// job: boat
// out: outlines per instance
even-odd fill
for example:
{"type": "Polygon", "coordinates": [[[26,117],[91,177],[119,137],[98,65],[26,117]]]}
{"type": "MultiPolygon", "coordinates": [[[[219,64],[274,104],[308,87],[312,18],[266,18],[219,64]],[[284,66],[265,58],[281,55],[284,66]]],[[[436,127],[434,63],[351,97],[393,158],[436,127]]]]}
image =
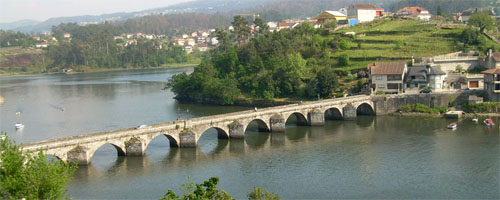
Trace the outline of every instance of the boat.
{"type": "Polygon", "coordinates": [[[456,129],[458,125],[455,121],[454,123],[452,123],[448,124],[447,128],[450,129],[456,129]]]}
{"type": "Polygon", "coordinates": [[[16,123],[15,126],[16,130],[20,130],[24,128],[25,125],[21,123],[16,123]]]}
{"type": "Polygon", "coordinates": [[[147,125],[140,125],[135,128],[136,129],[142,129],[149,128],[149,126],[147,125]]]}
{"type": "Polygon", "coordinates": [[[473,122],[477,123],[478,122],[478,118],[473,118],[472,121],[473,122]]]}
{"type": "Polygon", "coordinates": [[[484,125],[490,126],[494,126],[495,124],[492,119],[485,119],[483,122],[486,124],[484,125]]]}

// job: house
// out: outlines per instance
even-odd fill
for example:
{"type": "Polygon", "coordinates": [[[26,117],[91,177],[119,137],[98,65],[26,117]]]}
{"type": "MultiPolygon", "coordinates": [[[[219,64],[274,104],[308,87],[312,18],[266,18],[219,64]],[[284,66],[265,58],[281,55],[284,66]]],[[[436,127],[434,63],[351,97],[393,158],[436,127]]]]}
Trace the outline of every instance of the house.
{"type": "Polygon", "coordinates": [[[341,8],[337,11],[347,16],[348,12],[347,7],[343,7],[345,8],[341,8]]]}
{"type": "Polygon", "coordinates": [[[330,11],[326,10],[328,11],[324,11],[314,18],[315,19],[317,20],[317,23],[322,24],[326,21],[331,20],[338,22],[341,21],[346,21],[348,16],[338,11],[330,11]]]}
{"type": "Polygon", "coordinates": [[[193,32],[191,35],[191,37],[198,37],[198,33],[197,32],[193,32]]]}
{"type": "Polygon", "coordinates": [[[429,87],[435,90],[442,90],[445,86],[445,79],[447,76],[445,72],[444,72],[436,66],[426,65],[419,66],[413,66],[408,68],[408,72],[405,80],[407,90],[418,90],[423,87],[429,87]]]}
{"type": "Polygon", "coordinates": [[[184,49],[188,54],[193,52],[193,50],[192,46],[185,46],[184,49]]]}
{"type": "Polygon", "coordinates": [[[174,44],[180,46],[184,46],[185,44],[185,43],[184,39],[181,39],[179,38],[174,40],[174,44]]]}
{"type": "Polygon", "coordinates": [[[484,74],[484,90],[488,93],[488,97],[489,101],[500,101],[500,67],[496,66],[498,67],[492,69],[486,70],[480,73],[484,74]]]}
{"type": "Polygon", "coordinates": [[[131,34],[126,34],[126,38],[129,39],[130,39],[135,35],[131,34]]]}
{"type": "Polygon", "coordinates": [[[125,46],[132,45],[133,44],[137,44],[137,40],[133,39],[129,40],[127,40],[124,45],[125,46]]]}
{"type": "Polygon", "coordinates": [[[291,29],[296,23],[295,23],[279,22],[277,28],[278,31],[291,29]]]}
{"type": "Polygon", "coordinates": [[[198,51],[204,52],[208,50],[208,45],[204,44],[205,43],[201,43],[197,45],[197,48],[200,50],[198,51]]]}
{"type": "Polygon", "coordinates": [[[67,32],[64,32],[63,34],[63,38],[71,38],[71,34],[67,32]]]}
{"type": "Polygon", "coordinates": [[[275,32],[273,31],[277,30],[278,24],[275,22],[268,22],[267,24],[269,28],[270,33],[271,32],[275,32]]]}
{"type": "Polygon", "coordinates": [[[191,46],[195,46],[196,44],[196,43],[195,39],[189,38],[185,40],[184,43],[186,45],[191,46]]]}
{"type": "Polygon", "coordinates": [[[36,43],[35,46],[37,48],[47,48],[48,46],[48,42],[46,41],[42,41],[44,42],[36,43]]]}
{"type": "Polygon", "coordinates": [[[407,71],[407,64],[404,62],[376,62],[378,63],[368,65],[369,71],[370,71],[371,87],[374,92],[382,91],[386,93],[404,93],[404,77],[407,71]]]}
{"type": "Polygon", "coordinates": [[[377,19],[379,17],[385,16],[385,9],[383,8],[376,8],[376,15],[377,19]]]}
{"type": "Polygon", "coordinates": [[[396,13],[397,16],[410,16],[419,18],[420,20],[429,21],[431,17],[431,16],[430,12],[426,9],[422,7],[416,6],[412,7],[406,7],[399,9],[396,13]]]}
{"type": "Polygon", "coordinates": [[[374,20],[376,16],[376,8],[374,5],[370,4],[352,4],[352,5],[348,7],[347,11],[349,11],[347,15],[349,19],[357,19],[357,22],[360,23],[365,22],[369,22],[374,20]]]}
{"type": "Polygon", "coordinates": [[[38,36],[33,36],[32,38],[36,41],[40,41],[42,39],[38,36]]]}
{"type": "Polygon", "coordinates": [[[488,53],[487,59],[485,64],[486,64],[489,69],[491,69],[495,68],[500,67],[500,52],[495,52],[493,53],[491,49],[490,49],[488,53]]]}
{"type": "Polygon", "coordinates": [[[213,39],[212,37],[210,41],[211,45],[215,45],[214,46],[218,44],[219,42],[217,38],[215,37],[213,37],[213,39]]]}
{"type": "Polygon", "coordinates": [[[209,36],[210,34],[207,32],[202,32],[201,35],[204,39],[205,38],[209,36]]]}
{"type": "Polygon", "coordinates": [[[188,35],[187,34],[183,34],[182,37],[184,39],[188,38],[188,35]]]}
{"type": "Polygon", "coordinates": [[[151,34],[147,34],[143,36],[145,37],[145,38],[150,40],[155,38],[155,35],[151,34]]]}
{"type": "Polygon", "coordinates": [[[467,22],[472,15],[479,12],[486,12],[491,16],[495,16],[495,13],[493,8],[489,8],[486,7],[482,8],[470,8],[459,14],[461,15],[458,15],[457,13],[458,21],[465,23],[466,22],[467,22]]]}

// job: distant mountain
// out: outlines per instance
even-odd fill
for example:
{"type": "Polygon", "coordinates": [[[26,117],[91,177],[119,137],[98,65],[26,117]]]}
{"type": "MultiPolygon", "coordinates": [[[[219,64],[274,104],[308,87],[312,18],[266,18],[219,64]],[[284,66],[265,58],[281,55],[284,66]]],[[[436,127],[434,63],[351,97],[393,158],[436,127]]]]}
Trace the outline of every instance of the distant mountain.
{"type": "Polygon", "coordinates": [[[28,26],[36,25],[36,24],[40,23],[40,21],[30,20],[21,20],[17,21],[8,23],[0,23],[0,29],[5,30],[9,30],[17,28],[17,27],[28,26]]]}
{"type": "Polygon", "coordinates": [[[38,33],[47,31],[51,31],[52,26],[58,25],[62,23],[77,23],[81,25],[101,23],[108,21],[120,21],[133,18],[156,14],[163,14],[194,13],[192,12],[203,13],[212,13],[216,12],[223,13],[227,13],[239,10],[247,9],[270,2],[275,0],[198,0],[195,1],[183,3],[161,8],[150,9],[136,12],[126,12],[97,15],[91,15],[67,17],[61,17],[51,18],[43,22],[26,24],[18,23],[12,23],[17,25],[7,26],[0,26],[0,29],[19,31],[27,33],[38,33]]]}

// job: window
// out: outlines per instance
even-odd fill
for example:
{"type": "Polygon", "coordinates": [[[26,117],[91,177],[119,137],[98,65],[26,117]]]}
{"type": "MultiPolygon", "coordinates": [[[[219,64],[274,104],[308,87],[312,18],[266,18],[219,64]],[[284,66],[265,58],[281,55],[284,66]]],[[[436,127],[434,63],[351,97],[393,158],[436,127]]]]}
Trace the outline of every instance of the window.
{"type": "Polygon", "coordinates": [[[437,80],[440,80],[441,78],[441,76],[435,76],[436,81],[437,80]]]}
{"type": "Polygon", "coordinates": [[[389,81],[397,80],[401,80],[401,76],[395,75],[389,75],[388,78],[389,81]]]}
{"type": "MultiPolygon", "coordinates": [[[[380,89],[384,89],[385,87],[385,85],[384,84],[380,84],[376,86],[380,89]]],[[[499,85],[500,85],[500,84],[499,83],[499,85]]]]}
{"type": "Polygon", "coordinates": [[[381,75],[377,75],[376,78],[376,80],[382,80],[382,76],[381,75]]]}
{"type": "Polygon", "coordinates": [[[436,85],[436,89],[441,89],[442,87],[441,83],[439,83],[436,85]]]}
{"type": "Polygon", "coordinates": [[[390,89],[399,89],[398,85],[400,84],[391,83],[393,84],[389,83],[388,85],[387,83],[387,88],[390,89]]]}
{"type": "Polygon", "coordinates": [[[495,84],[495,90],[500,90],[500,84],[495,84]]]}
{"type": "Polygon", "coordinates": [[[478,88],[479,86],[479,82],[477,81],[470,81],[469,83],[469,87],[472,88],[478,88]]]}

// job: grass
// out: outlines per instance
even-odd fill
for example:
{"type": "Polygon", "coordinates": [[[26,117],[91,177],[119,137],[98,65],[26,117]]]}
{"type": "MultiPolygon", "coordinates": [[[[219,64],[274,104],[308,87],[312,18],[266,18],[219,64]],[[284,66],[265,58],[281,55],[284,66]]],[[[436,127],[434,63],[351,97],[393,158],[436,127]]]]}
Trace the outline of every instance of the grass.
{"type": "Polygon", "coordinates": [[[458,37],[465,28],[461,27],[442,29],[434,24],[428,24],[424,22],[416,20],[384,19],[380,19],[370,23],[366,23],[340,30],[336,33],[342,35],[346,32],[356,32],[356,37],[350,41],[351,48],[347,50],[339,50],[332,55],[336,58],[342,54],[348,54],[351,59],[350,65],[344,70],[362,69],[366,68],[367,64],[379,61],[409,61],[412,56],[417,57],[427,57],[445,54],[461,50],[458,37]],[[358,44],[361,44],[361,48],[358,48],[358,44]]]}

